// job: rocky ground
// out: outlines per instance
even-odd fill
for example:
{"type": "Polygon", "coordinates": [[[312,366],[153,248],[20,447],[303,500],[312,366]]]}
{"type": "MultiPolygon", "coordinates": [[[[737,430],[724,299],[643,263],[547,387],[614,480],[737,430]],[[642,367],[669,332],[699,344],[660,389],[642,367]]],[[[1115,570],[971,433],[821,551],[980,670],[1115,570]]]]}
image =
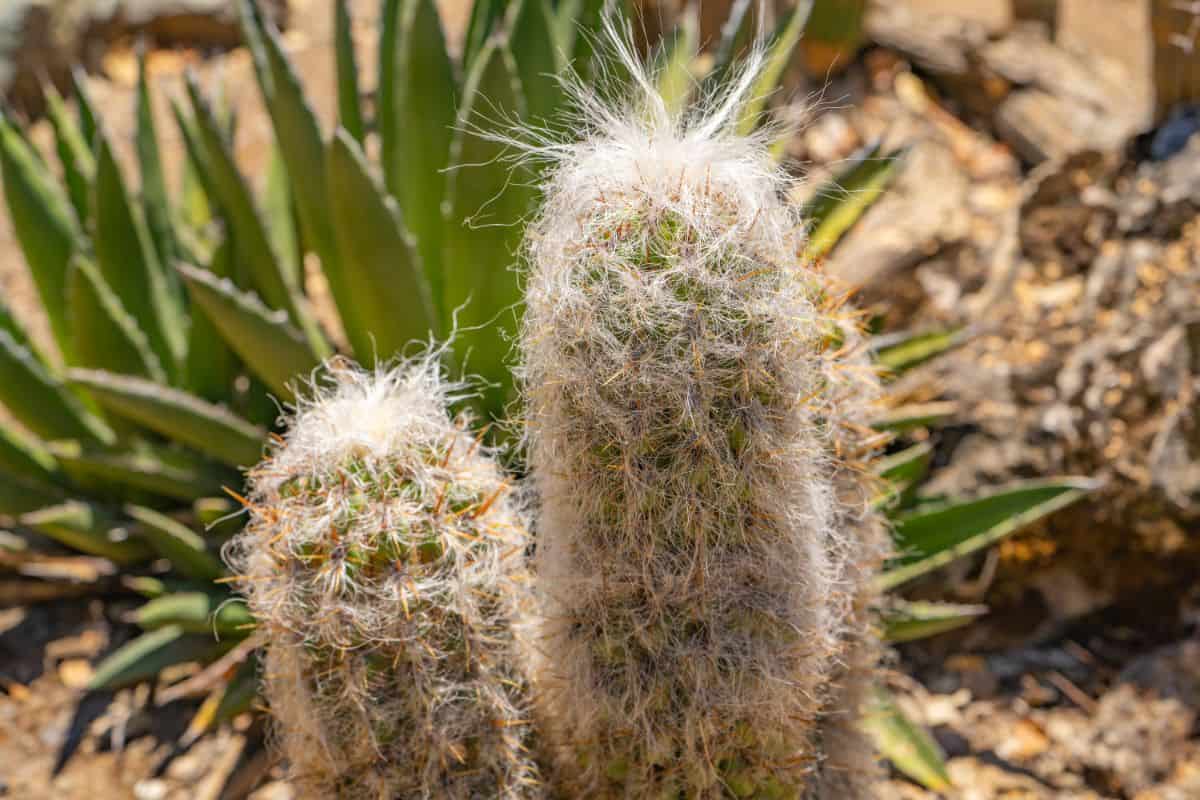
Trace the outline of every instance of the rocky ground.
{"type": "MultiPolygon", "coordinates": [[[[956,797],[1181,800],[1200,797],[1200,430],[1195,394],[1200,364],[1200,141],[1187,114],[1169,114],[1186,91],[1186,61],[1112,43],[1111,29],[1162,38],[1132,0],[1107,0],[1112,15],[1087,14],[1085,4],[1064,0],[1053,32],[1043,13],[1047,3],[1016,3],[1030,19],[1018,20],[1006,2],[908,0],[878,4],[866,27],[871,44],[849,68],[817,80],[795,75],[795,92],[818,100],[793,110],[805,120],[789,151],[809,176],[801,196],[865,143],[909,149],[896,186],[861,222],[827,265],[894,329],[962,325],[974,335],[959,350],[895,384],[897,398],[954,403],[953,424],[936,436],[936,491],[961,492],[1013,478],[1072,473],[1103,479],[1097,498],[914,590],[919,594],[990,604],[994,613],[968,630],[900,648],[891,661],[889,680],[909,714],[929,727],[948,757],[956,797]]],[[[92,660],[131,636],[120,593],[46,592],[32,577],[11,575],[0,562],[0,798],[289,798],[264,747],[262,730],[252,717],[186,747],[199,699],[170,693],[83,694],[92,660]]],[[[150,66],[165,91],[177,90],[182,67],[194,63],[208,82],[223,80],[239,110],[238,158],[257,176],[270,131],[257,106],[247,56],[236,50],[212,58],[197,48],[153,52],[150,66]]],[[[287,42],[324,118],[332,111],[330,24],[323,1],[293,0],[287,42]]],[[[89,88],[104,109],[131,108],[132,50],[120,41],[100,56],[89,88]]],[[[11,231],[0,214],[0,291],[40,325],[11,231]]],[[[365,64],[373,63],[375,2],[356,0],[365,64]]],[[[879,791],[882,798],[926,798],[932,795],[894,775],[879,791]]],[[[445,3],[451,29],[462,29],[463,3],[445,3]]],[[[132,125],[127,114],[111,113],[116,140],[132,125]]],[[[163,106],[162,132],[169,152],[179,151],[163,106]]],[[[115,589],[100,569],[88,583],[115,589]]]]}

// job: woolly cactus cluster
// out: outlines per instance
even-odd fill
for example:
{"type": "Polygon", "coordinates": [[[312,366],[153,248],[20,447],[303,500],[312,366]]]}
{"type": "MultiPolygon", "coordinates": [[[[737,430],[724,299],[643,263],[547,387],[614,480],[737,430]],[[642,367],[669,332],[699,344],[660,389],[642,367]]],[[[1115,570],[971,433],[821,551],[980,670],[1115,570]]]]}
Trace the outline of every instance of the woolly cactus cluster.
{"type": "Polygon", "coordinates": [[[331,381],[297,404],[287,435],[251,474],[250,522],[225,553],[266,633],[265,688],[295,783],[310,798],[506,798],[523,796],[536,779],[524,746],[523,712],[513,663],[511,618],[525,581],[522,569],[526,533],[499,467],[462,418],[452,422],[445,409],[453,399],[432,358],[372,372],[334,365],[331,381]]]}
{"type": "Polygon", "coordinates": [[[227,553],[267,634],[266,689],[295,781],[315,797],[533,797],[543,793],[524,733],[527,715],[538,722],[538,745],[560,797],[702,800],[706,798],[853,798],[869,796],[875,761],[856,723],[877,655],[868,623],[871,572],[885,553],[885,536],[866,503],[870,486],[860,462],[873,444],[864,419],[878,389],[855,324],[825,277],[804,261],[804,226],[784,200],[789,181],[769,156],[769,133],[746,137],[733,133],[758,76],[761,57],[753,54],[720,93],[685,115],[671,111],[623,35],[608,31],[638,94],[621,106],[578,88],[582,138],[534,149],[548,158],[543,211],[528,229],[526,314],[519,345],[531,483],[538,513],[537,546],[529,566],[523,523],[490,452],[446,411],[454,390],[443,383],[434,359],[370,373],[333,365],[333,383],[298,404],[288,435],[251,475],[251,523],[227,553]]]}
{"type": "Polygon", "coordinates": [[[526,321],[521,340],[532,471],[540,504],[535,579],[542,608],[531,626],[530,666],[539,721],[560,783],[571,797],[710,798],[856,797],[868,794],[871,750],[854,732],[855,711],[874,655],[866,629],[867,572],[882,555],[884,536],[867,513],[857,451],[867,446],[860,420],[876,389],[853,327],[821,275],[802,263],[803,228],[782,199],[787,180],[770,159],[764,138],[734,136],[730,129],[757,74],[754,58],[728,91],[686,117],[671,114],[628,50],[624,57],[643,91],[632,106],[614,107],[584,95],[586,135],[576,144],[555,147],[544,210],[530,231],[526,321]]]}

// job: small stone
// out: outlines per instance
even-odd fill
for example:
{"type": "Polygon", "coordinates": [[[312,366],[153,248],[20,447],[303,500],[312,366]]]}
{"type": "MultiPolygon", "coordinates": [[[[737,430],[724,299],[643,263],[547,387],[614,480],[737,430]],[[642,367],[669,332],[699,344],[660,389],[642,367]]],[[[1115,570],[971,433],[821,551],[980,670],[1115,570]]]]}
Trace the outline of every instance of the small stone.
{"type": "Polygon", "coordinates": [[[817,119],[803,137],[810,158],[818,163],[826,164],[847,157],[860,143],[858,136],[845,116],[836,112],[828,112],[817,119]]]}
{"type": "Polygon", "coordinates": [[[170,778],[186,783],[192,783],[201,780],[211,765],[211,757],[205,758],[206,754],[191,752],[174,760],[170,766],[168,774],[170,778]]]}
{"type": "Polygon", "coordinates": [[[1015,724],[1008,737],[1001,742],[996,748],[996,754],[1007,760],[1026,761],[1041,755],[1049,748],[1050,741],[1039,725],[1028,719],[1021,719],[1015,724]]]}
{"type": "Polygon", "coordinates": [[[23,684],[12,681],[5,681],[0,684],[0,689],[3,689],[12,699],[22,703],[28,701],[32,696],[30,690],[23,684]]]}
{"type": "Polygon", "coordinates": [[[164,800],[168,792],[168,787],[165,781],[156,779],[140,780],[134,787],[134,794],[135,800],[164,800]]]}
{"type": "Polygon", "coordinates": [[[85,659],[67,659],[60,663],[58,670],[58,676],[65,687],[73,689],[81,689],[86,687],[93,675],[93,669],[90,663],[85,659]]]}
{"type": "Polygon", "coordinates": [[[275,781],[266,784],[249,796],[248,800],[292,800],[296,796],[294,791],[290,785],[283,781],[275,781]]]}
{"type": "Polygon", "coordinates": [[[48,748],[58,748],[64,740],[69,724],[69,716],[61,716],[42,727],[39,732],[39,740],[48,748]]]}

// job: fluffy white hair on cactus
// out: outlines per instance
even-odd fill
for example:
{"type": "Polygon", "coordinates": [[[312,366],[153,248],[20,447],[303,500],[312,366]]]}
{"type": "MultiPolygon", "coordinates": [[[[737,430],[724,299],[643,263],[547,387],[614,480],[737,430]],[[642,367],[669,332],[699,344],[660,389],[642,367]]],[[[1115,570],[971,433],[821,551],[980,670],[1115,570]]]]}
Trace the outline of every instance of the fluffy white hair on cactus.
{"type": "Polygon", "coordinates": [[[608,38],[633,79],[631,94],[616,101],[577,86],[580,141],[539,144],[533,155],[548,159],[545,203],[527,236],[527,310],[520,340],[531,474],[540,511],[533,577],[540,611],[529,623],[526,659],[542,738],[565,796],[603,798],[853,798],[870,796],[876,760],[855,724],[878,654],[868,621],[869,576],[886,551],[886,538],[867,501],[870,491],[860,459],[872,445],[864,420],[879,388],[853,317],[818,267],[803,260],[804,227],[784,199],[790,180],[768,155],[771,131],[747,137],[732,132],[763,61],[754,52],[724,88],[679,115],[667,111],[652,74],[614,24],[608,38]]]}
{"type": "Polygon", "coordinates": [[[288,761],[291,780],[307,798],[527,798],[538,784],[526,749],[522,687],[514,663],[510,622],[528,584],[523,571],[526,527],[493,455],[470,430],[468,418],[451,419],[446,410],[462,387],[444,381],[435,354],[371,371],[332,361],[290,415],[287,433],[250,475],[250,522],[225,550],[267,642],[263,681],[279,744],[288,761]]]}

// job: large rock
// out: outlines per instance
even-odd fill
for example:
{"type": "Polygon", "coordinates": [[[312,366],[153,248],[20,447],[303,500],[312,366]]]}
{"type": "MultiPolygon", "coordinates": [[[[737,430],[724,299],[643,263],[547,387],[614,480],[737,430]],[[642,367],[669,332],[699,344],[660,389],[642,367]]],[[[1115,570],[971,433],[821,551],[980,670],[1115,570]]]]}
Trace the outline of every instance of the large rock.
{"type": "Polygon", "coordinates": [[[867,33],[876,42],[897,51],[927,72],[966,112],[991,121],[999,134],[1030,164],[1090,149],[1114,151],[1164,118],[1175,105],[1200,97],[1200,11],[1177,0],[932,0],[876,1],[867,20],[867,33]]]}
{"type": "Polygon", "coordinates": [[[1104,55],[1067,49],[1051,38],[1049,28],[1043,24],[1000,16],[997,2],[948,14],[935,0],[906,0],[894,3],[877,3],[867,19],[867,33],[875,42],[897,51],[933,77],[943,92],[967,114],[988,122],[1030,164],[1088,149],[1115,150],[1147,125],[1147,115],[1136,92],[1130,92],[1128,73],[1104,55]]]}
{"type": "MultiPolygon", "coordinates": [[[[110,41],[134,33],[141,33],[163,44],[175,44],[211,47],[233,47],[240,41],[235,3],[230,0],[93,0],[94,13],[89,16],[90,35],[110,41]]],[[[287,4],[282,0],[263,3],[268,13],[273,15],[278,23],[282,23],[287,4]]]]}
{"type": "Polygon", "coordinates": [[[1067,46],[1087,52],[1098,53],[1121,64],[1129,74],[1132,88],[1145,100],[1145,113],[1149,121],[1162,119],[1172,107],[1181,102],[1194,102],[1200,93],[1200,11],[1192,10],[1196,4],[1177,0],[1058,0],[1058,39],[1067,46]]]}
{"type": "MultiPolygon", "coordinates": [[[[969,21],[980,26],[989,33],[1000,33],[1008,29],[1013,19],[1013,10],[1009,0],[906,0],[905,4],[918,14],[952,18],[962,21],[969,21]]],[[[881,2],[876,5],[886,5],[881,2]]]]}

